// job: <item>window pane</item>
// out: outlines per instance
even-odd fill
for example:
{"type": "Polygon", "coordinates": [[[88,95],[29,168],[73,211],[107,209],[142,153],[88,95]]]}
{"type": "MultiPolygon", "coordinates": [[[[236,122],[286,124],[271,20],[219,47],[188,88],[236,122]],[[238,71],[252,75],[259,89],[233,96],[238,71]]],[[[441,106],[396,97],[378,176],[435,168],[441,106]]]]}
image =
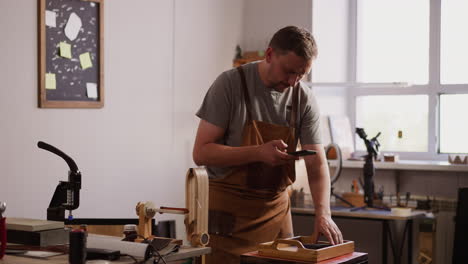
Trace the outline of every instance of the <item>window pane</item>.
{"type": "Polygon", "coordinates": [[[468,44],[468,33],[467,29],[468,21],[468,1],[464,0],[445,0],[441,2],[442,6],[441,23],[441,83],[446,84],[468,83],[468,76],[467,72],[468,64],[468,52],[467,48],[468,44]]]}
{"type": "Polygon", "coordinates": [[[466,105],[468,101],[468,94],[449,94],[444,95],[440,95],[440,153],[468,153],[468,115],[466,109],[466,105]]]}
{"type": "Polygon", "coordinates": [[[357,78],[358,82],[407,82],[413,84],[428,84],[429,58],[429,0],[391,0],[358,0],[358,62],[358,74],[357,78]]]}
{"type": "MultiPolygon", "coordinates": [[[[378,139],[381,144],[381,151],[387,151],[410,152],[426,152],[428,149],[428,95],[393,95],[391,96],[363,96],[357,97],[356,104],[356,126],[364,128],[369,138],[374,137],[378,132],[382,133],[378,139]],[[401,137],[399,137],[399,131],[401,131],[401,137]]],[[[356,136],[356,145],[358,150],[365,150],[363,140],[356,136]]]]}

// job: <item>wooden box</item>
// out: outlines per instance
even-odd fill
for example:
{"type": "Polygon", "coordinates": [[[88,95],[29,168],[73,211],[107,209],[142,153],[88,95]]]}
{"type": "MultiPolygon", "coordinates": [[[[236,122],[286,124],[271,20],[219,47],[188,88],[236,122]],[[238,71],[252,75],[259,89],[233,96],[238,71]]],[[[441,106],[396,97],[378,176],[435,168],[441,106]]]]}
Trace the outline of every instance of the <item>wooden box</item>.
{"type": "MultiPolygon", "coordinates": [[[[349,202],[356,207],[361,207],[366,205],[364,199],[364,195],[362,194],[351,192],[347,192],[342,194],[342,198],[349,202]]],[[[337,204],[341,206],[350,206],[341,201],[342,200],[337,199],[337,204]]]]}
{"type": "Polygon", "coordinates": [[[346,241],[342,244],[336,245],[332,245],[327,242],[322,242],[319,244],[323,245],[327,244],[326,247],[315,249],[306,248],[313,244],[311,238],[312,237],[304,237],[300,236],[286,239],[278,239],[272,242],[263,243],[259,245],[258,252],[260,256],[274,257],[295,260],[307,261],[313,263],[355,252],[354,251],[354,241],[346,241]]]}

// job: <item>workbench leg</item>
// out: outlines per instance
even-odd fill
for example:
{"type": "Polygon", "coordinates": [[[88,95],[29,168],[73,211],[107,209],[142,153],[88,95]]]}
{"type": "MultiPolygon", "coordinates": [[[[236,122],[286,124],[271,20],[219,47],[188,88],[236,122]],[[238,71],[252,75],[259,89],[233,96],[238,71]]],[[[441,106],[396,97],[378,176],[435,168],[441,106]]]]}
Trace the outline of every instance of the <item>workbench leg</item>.
{"type": "Polygon", "coordinates": [[[382,223],[382,264],[387,264],[388,253],[387,249],[388,249],[388,239],[387,237],[389,225],[388,227],[388,221],[386,220],[385,219],[382,223]]]}
{"type": "Polygon", "coordinates": [[[408,264],[412,264],[412,260],[413,246],[413,221],[411,218],[407,223],[409,224],[408,241],[408,264]]]}
{"type": "Polygon", "coordinates": [[[205,264],[206,262],[205,255],[204,255],[197,257],[193,257],[192,259],[192,263],[197,264],[205,264]]]}

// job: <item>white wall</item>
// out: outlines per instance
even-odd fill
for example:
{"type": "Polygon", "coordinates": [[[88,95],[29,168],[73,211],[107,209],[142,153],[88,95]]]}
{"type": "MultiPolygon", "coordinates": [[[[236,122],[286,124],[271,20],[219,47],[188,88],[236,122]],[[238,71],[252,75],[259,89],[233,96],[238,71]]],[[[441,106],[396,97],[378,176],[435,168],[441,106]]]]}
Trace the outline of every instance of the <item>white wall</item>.
{"type": "Polygon", "coordinates": [[[245,51],[265,50],[272,35],[281,28],[286,26],[293,25],[306,28],[311,31],[312,27],[312,0],[292,0],[288,1],[280,0],[244,0],[244,13],[243,36],[241,43],[241,48],[245,51]]]}
{"type": "Polygon", "coordinates": [[[349,1],[335,0],[313,0],[313,25],[312,29],[318,48],[318,55],[312,70],[313,81],[321,83],[327,82],[344,83],[348,81],[348,62],[349,36],[348,37],[349,27],[348,17],[349,9],[349,1]]]}
{"type": "MultiPolygon", "coordinates": [[[[218,73],[231,67],[234,48],[240,39],[242,2],[225,0],[184,1],[176,0],[144,0],[134,1],[114,0],[105,2],[105,61],[105,106],[101,109],[37,109],[37,0],[1,0],[0,5],[0,50],[4,51],[0,61],[0,172],[0,200],[8,203],[7,216],[45,218],[47,208],[56,185],[61,180],[66,180],[68,168],[63,160],[53,154],[37,148],[37,141],[42,140],[56,146],[74,158],[83,175],[83,186],[81,192],[81,205],[74,213],[75,217],[116,218],[136,217],[134,207],[138,201],[150,200],[159,205],[184,207],[185,201],[185,175],[187,168],[193,166],[191,159],[191,150],[198,121],[194,114],[205,92],[218,73]]],[[[180,216],[177,223],[178,236],[182,238],[184,227],[180,216]]],[[[161,215],[158,219],[176,218],[169,215],[161,215]]]]}

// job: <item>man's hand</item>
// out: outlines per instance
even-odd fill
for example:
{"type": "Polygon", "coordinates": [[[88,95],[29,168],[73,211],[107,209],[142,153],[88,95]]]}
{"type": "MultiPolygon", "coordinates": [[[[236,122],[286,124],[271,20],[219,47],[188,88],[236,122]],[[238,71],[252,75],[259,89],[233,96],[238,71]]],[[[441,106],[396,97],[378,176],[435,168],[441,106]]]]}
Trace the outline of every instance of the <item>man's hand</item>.
{"type": "Polygon", "coordinates": [[[258,147],[258,151],[259,159],[263,162],[269,165],[274,166],[283,165],[292,160],[297,160],[300,158],[287,154],[286,152],[288,145],[281,140],[273,140],[264,144],[263,144],[258,147]]]}
{"type": "Polygon", "coordinates": [[[317,242],[319,238],[320,234],[324,235],[329,241],[332,245],[340,244],[343,243],[343,239],[341,231],[339,229],[330,216],[316,216],[315,219],[314,227],[314,231],[312,235],[312,239],[313,243],[317,243],[317,242]]]}
{"type": "Polygon", "coordinates": [[[285,164],[287,161],[299,159],[294,156],[287,154],[286,151],[287,145],[281,140],[274,140],[258,146],[258,145],[235,147],[220,144],[216,143],[225,135],[225,129],[221,128],[202,119],[199,125],[193,151],[193,158],[195,163],[199,166],[203,165],[208,166],[222,167],[235,166],[258,162],[266,163],[273,166],[285,164]]]}

